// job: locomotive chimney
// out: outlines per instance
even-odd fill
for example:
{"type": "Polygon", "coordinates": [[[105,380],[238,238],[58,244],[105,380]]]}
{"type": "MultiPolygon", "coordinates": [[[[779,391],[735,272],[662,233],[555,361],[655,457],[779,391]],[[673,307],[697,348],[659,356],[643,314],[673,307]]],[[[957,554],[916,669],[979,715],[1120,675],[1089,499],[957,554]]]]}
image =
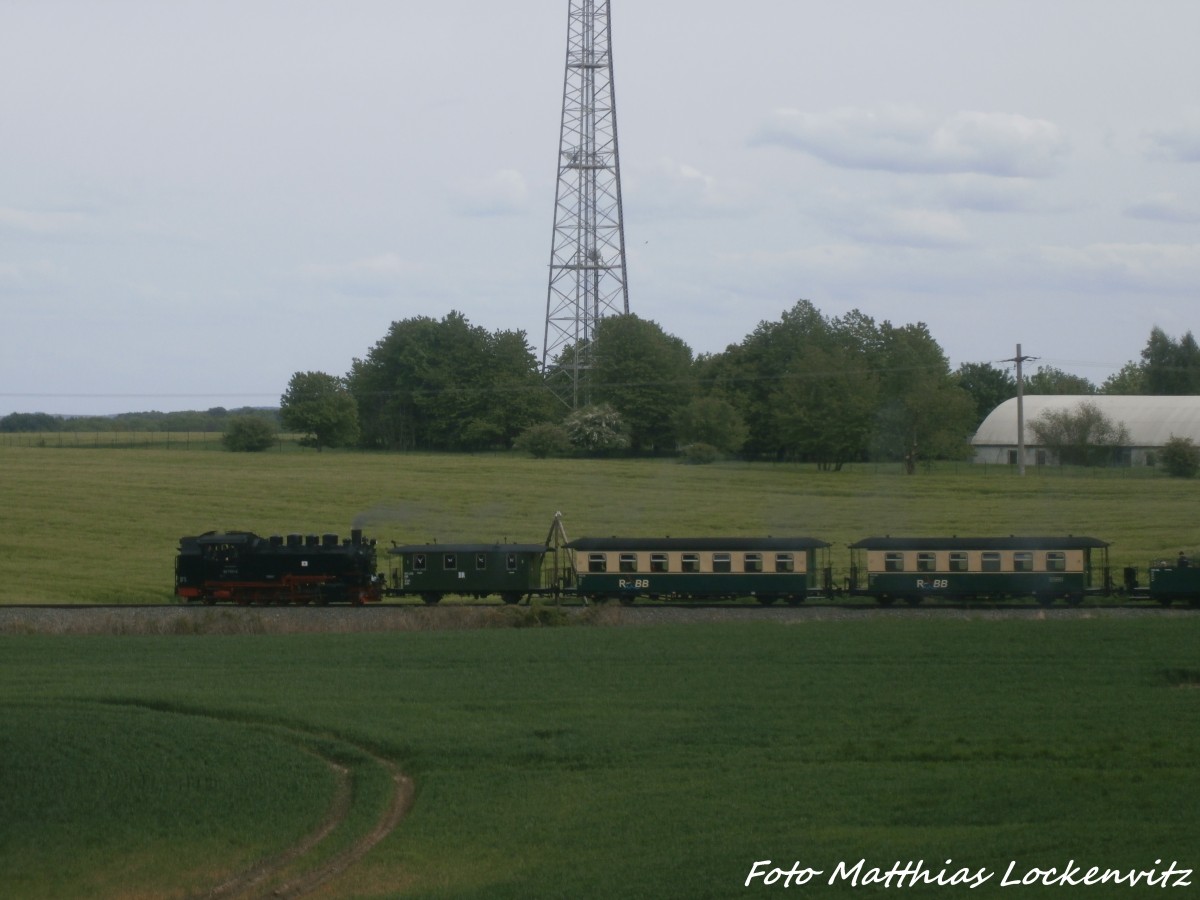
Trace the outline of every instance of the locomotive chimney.
{"type": "Polygon", "coordinates": [[[351,538],[353,545],[357,546],[362,544],[362,535],[363,537],[362,529],[356,528],[351,531],[351,538]]]}

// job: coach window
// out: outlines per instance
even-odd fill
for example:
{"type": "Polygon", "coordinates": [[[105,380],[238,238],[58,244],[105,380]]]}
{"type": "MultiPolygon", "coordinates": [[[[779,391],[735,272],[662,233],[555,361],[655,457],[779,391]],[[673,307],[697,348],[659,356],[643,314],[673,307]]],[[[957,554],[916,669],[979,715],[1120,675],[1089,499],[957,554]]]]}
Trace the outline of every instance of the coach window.
{"type": "Polygon", "coordinates": [[[517,555],[514,553],[508,553],[506,559],[506,567],[508,572],[515,572],[518,568],[518,564],[517,555]]]}
{"type": "Polygon", "coordinates": [[[884,560],[884,570],[888,572],[902,572],[905,570],[904,563],[904,557],[902,553],[894,552],[885,553],[884,560]]]}
{"type": "Polygon", "coordinates": [[[964,572],[968,571],[968,555],[964,552],[959,551],[957,552],[951,552],[949,556],[949,570],[952,572],[964,572]]]}
{"type": "Polygon", "coordinates": [[[687,573],[696,573],[700,572],[700,558],[698,554],[692,553],[683,553],[681,561],[681,571],[687,573]]]}
{"type": "Polygon", "coordinates": [[[426,569],[426,557],[424,553],[413,555],[413,571],[424,572],[426,569]]]}
{"type": "Polygon", "coordinates": [[[655,553],[650,555],[650,572],[663,573],[668,572],[668,556],[664,553],[655,553]]]}
{"type": "Polygon", "coordinates": [[[1066,570],[1066,562],[1065,553],[1056,551],[1047,552],[1046,559],[1046,567],[1048,571],[1055,572],[1061,572],[1066,570]]]}
{"type": "Polygon", "coordinates": [[[443,559],[443,566],[446,571],[457,569],[457,561],[456,554],[450,553],[445,553],[443,559]]]}
{"type": "Polygon", "coordinates": [[[795,571],[793,554],[789,553],[777,553],[775,559],[775,571],[778,573],[789,573],[795,571]]]}
{"type": "Polygon", "coordinates": [[[607,556],[603,553],[591,553],[588,558],[588,571],[591,573],[605,573],[607,570],[607,556]]]}
{"type": "Polygon", "coordinates": [[[762,555],[759,553],[745,553],[743,563],[743,571],[746,572],[758,573],[763,571],[762,555]]]}
{"type": "Polygon", "coordinates": [[[936,571],[936,555],[931,552],[922,552],[917,554],[917,572],[932,572],[936,571]]]}
{"type": "Polygon", "coordinates": [[[484,553],[478,553],[476,556],[476,569],[480,571],[486,570],[487,566],[487,555],[484,553]]]}
{"type": "Polygon", "coordinates": [[[619,570],[624,573],[634,573],[638,571],[638,565],[637,554],[620,554],[619,561],[619,570]]]}
{"type": "Polygon", "coordinates": [[[1028,551],[1019,551],[1014,553],[1014,571],[1021,572],[1029,572],[1033,571],[1033,553],[1028,551]]]}
{"type": "Polygon", "coordinates": [[[1000,552],[988,551],[981,554],[981,570],[985,572],[997,572],[1001,571],[1001,557],[1000,552]]]}
{"type": "Polygon", "coordinates": [[[732,571],[731,556],[729,553],[714,553],[712,558],[713,562],[713,573],[727,573],[732,571]]]}

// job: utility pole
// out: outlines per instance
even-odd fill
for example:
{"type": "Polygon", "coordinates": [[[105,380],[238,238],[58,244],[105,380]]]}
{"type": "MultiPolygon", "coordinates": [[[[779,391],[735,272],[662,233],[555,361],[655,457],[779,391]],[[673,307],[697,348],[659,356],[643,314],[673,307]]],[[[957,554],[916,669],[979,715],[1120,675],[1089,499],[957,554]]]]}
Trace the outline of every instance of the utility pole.
{"type": "Polygon", "coordinates": [[[1025,457],[1026,453],[1025,442],[1024,415],[1023,402],[1024,390],[1022,366],[1024,362],[1036,360],[1038,358],[1022,355],[1022,345],[1017,343],[1015,357],[1011,359],[1002,361],[1015,363],[1016,369],[1017,399],[1017,439],[1018,449],[1017,453],[1018,475],[1025,476],[1025,457]]]}
{"type": "Polygon", "coordinates": [[[547,384],[572,409],[587,403],[586,382],[596,324],[604,315],[629,313],[611,37],[609,0],[569,0],[569,17],[558,169],[542,368],[547,384]]]}

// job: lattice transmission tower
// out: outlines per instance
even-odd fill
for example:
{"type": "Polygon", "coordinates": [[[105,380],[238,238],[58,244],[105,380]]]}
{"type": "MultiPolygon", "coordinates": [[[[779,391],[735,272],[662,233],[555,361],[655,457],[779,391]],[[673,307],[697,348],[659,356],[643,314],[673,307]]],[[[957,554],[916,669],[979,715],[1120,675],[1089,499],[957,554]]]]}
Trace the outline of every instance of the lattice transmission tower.
{"type": "Polygon", "coordinates": [[[569,17],[558,168],[542,368],[548,384],[572,408],[588,403],[587,378],[596,323],[605,315],[629,313],[611,37],[609,0],[569,0],[569,17]]]}

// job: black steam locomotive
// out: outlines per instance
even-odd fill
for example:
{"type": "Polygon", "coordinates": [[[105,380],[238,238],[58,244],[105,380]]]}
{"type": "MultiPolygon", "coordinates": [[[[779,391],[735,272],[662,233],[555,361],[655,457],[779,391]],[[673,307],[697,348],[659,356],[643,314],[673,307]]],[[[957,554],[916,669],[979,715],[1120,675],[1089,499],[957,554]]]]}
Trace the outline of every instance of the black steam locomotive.
{"type": "Polygon", "coordinates": [[[364,539],[361,530],[353,530],[349,539],[340,540],[336,534],[272,536],[266,539],[248,531],[211,532],[181,539],[176,564],[175,594],[181,599],[212,604],[223,601],[239,604],[310,604],[347,603],[359,605],[382,600],[384,580],[376,571],[377,562],[375,541],[364,539]]]}

